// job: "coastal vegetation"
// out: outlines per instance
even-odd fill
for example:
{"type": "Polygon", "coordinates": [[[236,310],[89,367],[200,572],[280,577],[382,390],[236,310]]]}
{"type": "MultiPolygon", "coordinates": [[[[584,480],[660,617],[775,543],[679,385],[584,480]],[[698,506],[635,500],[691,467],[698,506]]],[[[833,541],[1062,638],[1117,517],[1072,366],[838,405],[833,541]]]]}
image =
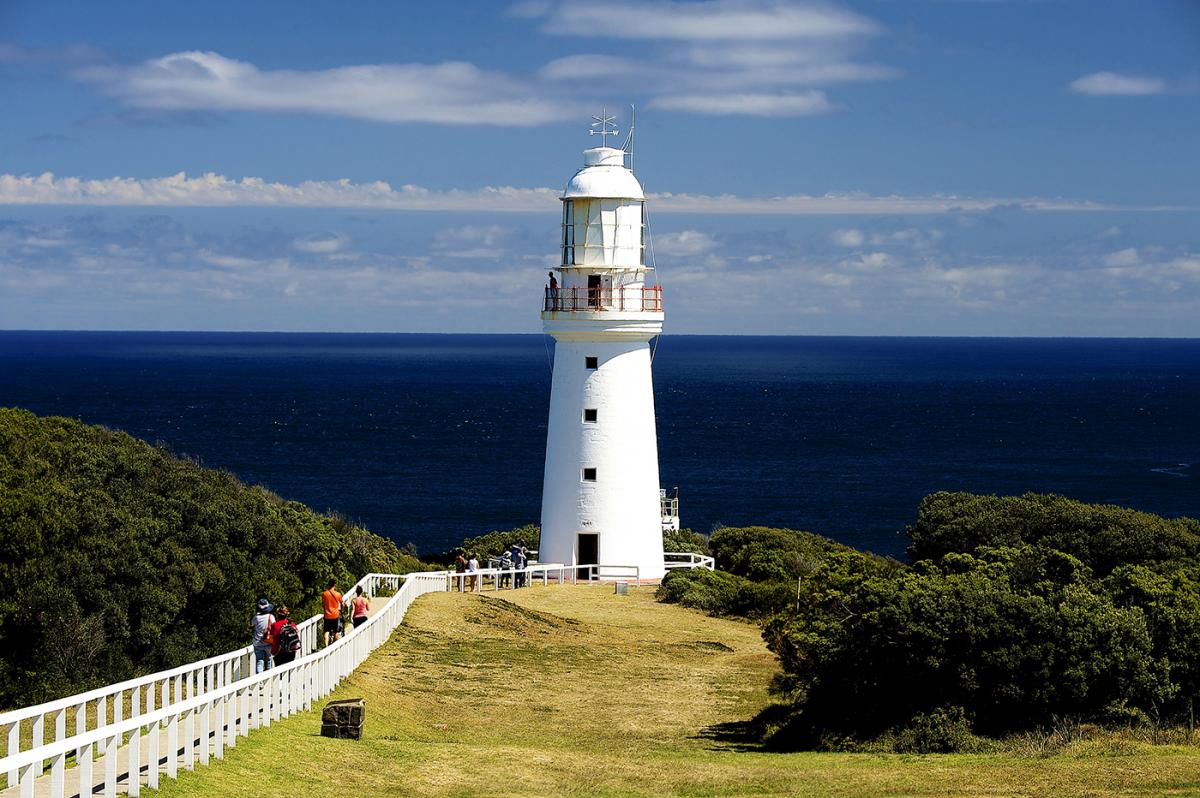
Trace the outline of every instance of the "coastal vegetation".
{"type": "Polygon", "coordinates": [[[395,545],[336,515],[322,515],[260,487],[245,485],[227,472],[205,468],[123,433],[61,417],[40,417],[19,409],[0,409],[0,707],[32,704],[132,676],[193,661],[246,644],[249,616],[259,595],[291,605],[297,618],[317,612],[320,592],[331,576],[347,587],[369,571],[406,572],[422,568],[420,561],[399,551],[395,545]]]}
{"type": "Polygon", "coordinates": [[[710,541],[720,574],[676,573],[665,579],[659,597],[715,613],[761,620],[764,639],[782,666],[773,686],[780,703],[757,716],[757,733],[771,748],[965,750],[987,746],[985,739],[1081,724],[1117,727],[1193,726],[1200,666],[1200,522],[1165,518],[1117,507],[1089,505],[1058,496],[995,497],[940,492],[923,500],[911,531],[910,565],[864,554],[805,533],[757,528],[717,530],[710,541]]]}

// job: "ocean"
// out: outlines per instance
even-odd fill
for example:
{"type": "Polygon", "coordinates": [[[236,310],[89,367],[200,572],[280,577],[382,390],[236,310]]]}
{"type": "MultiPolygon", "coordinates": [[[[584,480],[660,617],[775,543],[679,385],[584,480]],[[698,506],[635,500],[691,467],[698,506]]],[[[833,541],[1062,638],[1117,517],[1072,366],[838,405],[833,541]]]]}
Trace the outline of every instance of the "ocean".
{"type": "MultiPolygon", "coordinates": [[[[1002,494],[1051,491],[1089,502],[1109,502],[1171,516],[1200,515],[1200,340],[725,337],[664,335],[653,361],[662,487],[680,487],[682,525],[704,532],[723,525],[764,524],[812,531],[856,547],[902,558],[919,500],[933,491],[958,490],[1002,494]]],[[[337,511],[398,543],[441,551],[469,536],[538,521],[550,380],[550,339],[536,335],[15,332],[0,332],[0,403],[119,429],[323,511],[337,511]]]]}

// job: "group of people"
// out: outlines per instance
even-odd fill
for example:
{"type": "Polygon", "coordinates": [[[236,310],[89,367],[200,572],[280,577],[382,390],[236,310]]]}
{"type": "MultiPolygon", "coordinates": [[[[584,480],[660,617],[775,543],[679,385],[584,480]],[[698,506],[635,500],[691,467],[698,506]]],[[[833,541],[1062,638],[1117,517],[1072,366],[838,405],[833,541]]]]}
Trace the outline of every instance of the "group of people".
{"type": "MultiPolygon", "coordinates": [[[[527,579],[526,569],[529,563],[528,548],[514,543],[510,549],[504,550],[500,556],[498,568],[501,572],[498,577],[502,588],[509,586],[510,582],[517,588],[524,587],[527,579]]],[[[478,584],[480,565],[477,555],[473,553],[469,554],[460,549],[455,558],[455,573],[464,575],[457,580],[457,587],[462,590],[475,591],[478,584]]]]}
{"type": "MultiPolygon", "coordinates": [[[[292,662],[301,653],[302,643],[297,626],[290,618],[290,609],[285,605],[274,606],[266,597],[258,599],[257,610],[251,620],[252,644],[255,661],[255,673],[292,662]]],[[[343,636],[345,627],[343,615],[344,595],[337,590],[336,580],[330,579],[326,589],[322,594],[324,645],[329,645],[343,636]]],[[[360,584],[349,606],[350,622],[355,629],[366,622],[370,608],[370,601],[360,584]]]]}

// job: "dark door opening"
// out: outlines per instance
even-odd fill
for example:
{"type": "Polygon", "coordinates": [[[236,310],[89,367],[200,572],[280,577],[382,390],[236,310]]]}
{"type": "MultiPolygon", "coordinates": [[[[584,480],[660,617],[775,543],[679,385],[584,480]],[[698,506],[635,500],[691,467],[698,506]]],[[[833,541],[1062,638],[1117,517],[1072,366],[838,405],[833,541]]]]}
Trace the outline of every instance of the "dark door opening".
{"type": "MultiPolygon", "coordinates": [[[[598,564],[598,535],[593,533],[579,533],[577,537],[577,565],[593,565],[598,564]]],[[[588,579],[593,569],[587,568],[579,568],[576,575],[581,579],[588,579]]]]}
{"type": "Polygon", "coordinates": [[[593,308],[599,308],[601,304],[601,293],[602,279],[601,275],[588,275],[588,281],[587,285],[589,306],[593,308]]]}

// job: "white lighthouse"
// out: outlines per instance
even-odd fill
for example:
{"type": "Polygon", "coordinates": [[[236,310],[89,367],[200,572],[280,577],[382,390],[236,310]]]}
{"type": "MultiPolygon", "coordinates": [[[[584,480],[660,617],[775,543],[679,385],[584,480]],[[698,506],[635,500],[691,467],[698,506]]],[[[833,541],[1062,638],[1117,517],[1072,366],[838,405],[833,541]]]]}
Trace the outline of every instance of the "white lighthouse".
{"type": "MultiPolygon", "coordinates": [[[[646,238],[643,188],[626,164],[626,151],[604,145],[584,151],[584,164],[564,189],[560,263],[545,293],[542,316],[545,331],[555,338],[541,521],[540,559],[545,562],[609,566],[638,566],[641,579],[661,579],[664,567],[655,413],[652,388],[650,339],[661,333],[664,318],[661,287],[647,285],[646,238]]],[[[626,571],[600,568],[601,577],[631,575],[626,571]]],[[[610,135],[610,117],[600,117],[600,135],[610,135]]]]}

